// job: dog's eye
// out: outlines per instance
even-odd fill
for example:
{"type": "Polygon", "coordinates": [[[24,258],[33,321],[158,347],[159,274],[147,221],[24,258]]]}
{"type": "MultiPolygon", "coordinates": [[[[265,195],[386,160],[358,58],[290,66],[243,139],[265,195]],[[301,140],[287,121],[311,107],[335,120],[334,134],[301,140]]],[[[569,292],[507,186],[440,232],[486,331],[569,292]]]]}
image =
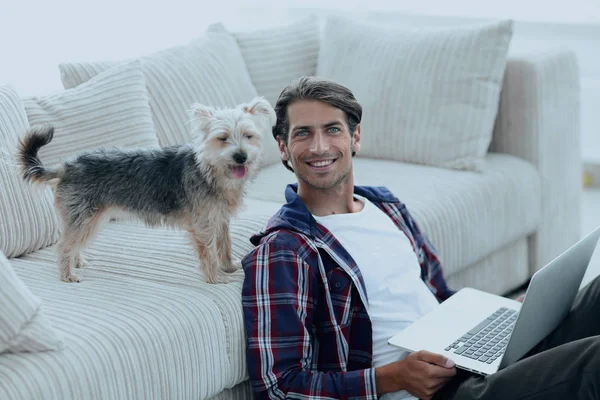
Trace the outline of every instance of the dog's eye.
{"type": "Polygon", "coordinates": [[[217,139],[223,142],[226,142],[228,138],[226,137],[220,137],[217,139]]]}
{"type": "Polygon", "coordinates": [[[251,134],[244,134],[244,137],[248,139],[252,139],[253,137],[253,135],[251,134]]]}

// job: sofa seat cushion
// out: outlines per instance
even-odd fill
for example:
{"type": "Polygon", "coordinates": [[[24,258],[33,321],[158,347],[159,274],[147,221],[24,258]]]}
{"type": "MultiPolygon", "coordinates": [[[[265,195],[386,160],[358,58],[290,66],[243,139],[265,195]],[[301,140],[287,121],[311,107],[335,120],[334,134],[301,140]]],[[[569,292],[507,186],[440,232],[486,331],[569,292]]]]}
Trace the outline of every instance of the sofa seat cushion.
{"type": "MultiPolygon", "coordinates": [[[[102,398],[111,399],[151,398],[196,399],[208,398],[246,379],[245,347],[241,303],[242,271],[236,272],[232,283],[215,285],[205,284],[197,269],[196,257],[183,232],[167,229],[150,229],[134,221],[119,221],[106,226],[86,253],[88,264],[81,272],[83,279],[80,284],[59,281],[54,248],[47,248],[11,261],[11,265],[30,290],[44,301],[46,316],[65,341],[62,350],[35,354],[3,355],[0,359],[0,374],[3,378],[0,387],[0,398],[38,399],[42,398],[65,399],[102,398]]],[[[232,222],[233,254],[240,258],[250,250],[249,236],[260,229],[280,205],[249,200],[247,209],[232,222]]]]}
{"type": "MultiPolygon", "coordinates": [[[[490,153],[486,157],[482,172],[460,171],[400,162],[362,158],[354,158],[354,176],[356,185],[385,186],[404,202],[424,233],[429,237],[438,251],[447,277],[467,266],[479,261],[500,248],[534,232],[540,220],[540,179],[534,166],[528,162],[510,155],[490,153]]],[[[251,197],[283,203],[285,185],[296,181],[295,176],[281,165],[272,165],[262,171],[248,192],[251,197]]]]}

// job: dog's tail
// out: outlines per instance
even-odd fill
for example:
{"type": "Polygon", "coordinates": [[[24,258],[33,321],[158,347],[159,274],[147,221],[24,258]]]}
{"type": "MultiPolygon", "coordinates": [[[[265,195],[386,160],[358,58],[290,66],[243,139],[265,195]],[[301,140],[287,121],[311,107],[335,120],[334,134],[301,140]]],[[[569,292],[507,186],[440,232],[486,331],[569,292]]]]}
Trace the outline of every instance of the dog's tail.
{"type": "Polygon", "coordinates": [[[36,183],[47,182],[62,177],[62,169],[51,169],[44,167],[38,155],[39,149],[48,144],[52,140],[54,133],[54,127],[47,125],[38,125],[32,127],[20,141],[18,151],[18,159],[23,179],[27,181],[36,183]]]}

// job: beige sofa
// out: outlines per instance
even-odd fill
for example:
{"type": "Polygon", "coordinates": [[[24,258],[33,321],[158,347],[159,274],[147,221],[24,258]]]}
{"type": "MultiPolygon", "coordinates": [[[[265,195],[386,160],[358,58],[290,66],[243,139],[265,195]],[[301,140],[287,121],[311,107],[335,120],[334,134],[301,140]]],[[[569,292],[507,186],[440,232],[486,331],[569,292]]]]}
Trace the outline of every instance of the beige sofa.
{"type": "MultiPolygon", "coordinates": [[[[9,277],[3,290],[13,283],[13,292],[0,310],[0,344],[0,399],[223,399],[252,397],[247,379],[240,294],[243,272],[239,270],[232,284],[206,285],[198,274],[194,254],[181,231],[150,229],[134,221],[120,220],[107,225],[86,255],[89,262],[80,285],[59,282],[54,249],[59,232],[50,192],[32,190],[13,176],[10,163],[0,164],[0,214],[2,250],[7,257],[1,265],[9,277]]],[[[535,271],[579,238],[580,173],[578,68],[573,53],[562,50],[549,50],[531,54],[508,53],[507,61],[502,63],[499,99],[477,107],[494,107],[490,138],[477,171],[375,157],[390,146],[385,136],[363,129],[363,141],[371,140],[370,151],[354,158],[356,185],[386,185],[403,201],[439,251],[447,278],[453,289],[469,286],[501,294],[524,284],[535,271]]],[[[48,121],[58,125],[56,139],[41,159],[49,163],[94,146],[159,146],[187,139],[183,110],[192,100],[218,105],[237,104],[259,93],[272,102],[289,79],[323,71],[327,36],[311,18],[276,28],[251,32],[229,32],[218,23],[193,42],[133,61],[113,62],[69,62],[60,65],[65,91],[44,97],[22,98],[7,89],[0,93],[0,145],[5,155],[25,126],[48,121]]],[[[273,138],[266,138],[266,162],[247,194],[246,209],[231,223],[234,256],[242,257],[252,248],[248,238],[262,227],[283,202],[283,189],[296,178],[279,163],[273,138]]],[[[367,119],[374,121],[372,103],[363,95],[367,119]]],[[[350,69],[339,72],[346,78],[357,72],[350,69]]],[[[390,94],[375,90],[373,96],[390,94]]]]}

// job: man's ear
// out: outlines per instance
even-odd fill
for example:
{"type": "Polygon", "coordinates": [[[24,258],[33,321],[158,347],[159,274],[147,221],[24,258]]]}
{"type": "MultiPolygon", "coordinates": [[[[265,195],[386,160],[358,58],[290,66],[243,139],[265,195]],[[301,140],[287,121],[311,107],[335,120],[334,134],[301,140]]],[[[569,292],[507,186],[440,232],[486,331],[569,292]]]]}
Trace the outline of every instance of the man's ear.
{"type": "Polygon", "coordinates": [[[361,144],[360,143],[360,125],[359,123],[356,127],[355,131],[352,138],[352,151],[357,153],[360,149],[361,144]]]}
{"type": "Polygon", "coordinates": [[[281,157],[282,160],[287,161],[289,160],[286,143],[279,137],[281,136],[277,136],[276,138],[281,157]]]}
{"type": "Polygon", "coordinates": [[[276,136],[276,139],[278,144],[279,152],[280,150],[281,161],[285,168],[294,173],[295,173],[294,169],[292,167],[292,163],[290,159],[286,142],[279,137],[281,136],[276,136]]]}

